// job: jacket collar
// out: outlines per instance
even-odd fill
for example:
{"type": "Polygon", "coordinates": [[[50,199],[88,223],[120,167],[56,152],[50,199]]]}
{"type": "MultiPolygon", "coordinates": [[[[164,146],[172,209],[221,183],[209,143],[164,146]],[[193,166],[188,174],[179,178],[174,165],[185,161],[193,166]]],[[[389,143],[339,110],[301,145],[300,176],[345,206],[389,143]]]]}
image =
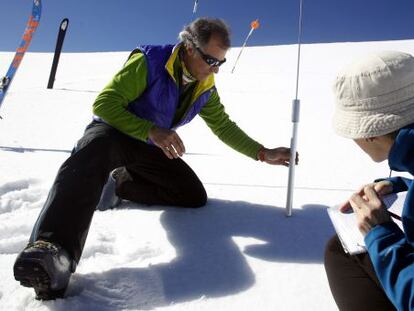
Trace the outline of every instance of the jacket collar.
{"type": "MultiPolygon", "coordinates": [[[[179,61],[178,59],[179,51],[183,48],[183,44],[182,43],[178,43],[178,44],[174,46],[173,50],[165,66],[165,68],[171,77],[175,82],[178,86],[178,81],[176,81],[174,71],[174,62],[179,61]]],[[[193,101],[197,98],[203,93],[208,90],[214,87],[215,83],[213,74],[211,74],[207,79],[201,82],[197,80],[197,84],[195,90],[193,94],[193,101]]]]}
{"type": "Polygon", "coordinates": [[[388,159],[389,166],[392,170],[397,171],[404,171],[408,172],[414,176],[414,123],[405,127],[401,128],[390,151],[388,159]]]}

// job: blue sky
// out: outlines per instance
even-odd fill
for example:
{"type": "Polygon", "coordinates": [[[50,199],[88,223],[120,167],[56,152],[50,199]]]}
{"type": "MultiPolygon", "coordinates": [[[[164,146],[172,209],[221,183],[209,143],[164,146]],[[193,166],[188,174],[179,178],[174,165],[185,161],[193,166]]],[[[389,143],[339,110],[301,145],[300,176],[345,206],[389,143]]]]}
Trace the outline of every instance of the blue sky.
{"type": "MultiPolygon", "coordinates": [[[[94,51],[127,51],[132,49],[138,44],[157,44],[174,43],[178,33],[184,25],[192,20],[193,16],[192,12],[194,0],[119,0],[115,1],[103,0],[43,0],[43,12],[40,26],[32,42],[29,51],[53,51],[60,21],[65,17],[69,18],[70,23],[64,47],[65,52],[94,51]]],[[[304,0],[304,26],[303,39],[304,43],[325,42],[368,41],[406,39],[414,38],[414,2],[410,0],[304,0]]],[[[197,16],[207,16],[220,17],[226,20],[232,29],[233,46],[241,46],[250,29],[250,21],[260,18],[261,26],[250,39],[249,45],[270,45],[291,44],[297,42],[299,0],[199,0],[197,16]]],[[[1,0],[0,21],[1,36],[0,51],[14,51],[19,43],[31,8],[31,0],[1,0]]]]}

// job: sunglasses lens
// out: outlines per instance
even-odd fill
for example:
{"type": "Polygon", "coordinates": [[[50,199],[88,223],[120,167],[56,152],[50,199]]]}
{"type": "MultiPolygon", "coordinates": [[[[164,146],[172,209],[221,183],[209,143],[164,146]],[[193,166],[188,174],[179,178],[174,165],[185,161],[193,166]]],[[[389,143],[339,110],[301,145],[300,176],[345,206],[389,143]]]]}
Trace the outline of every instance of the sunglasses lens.
{"type": "Polygon", "coordinates": [[[199,52],[202,58],[209,66],[213,67],[217,66],[218,67],[222,65],[222,64],[226,62],[226,59],[225,59],[222,61],[219,60],[214,57],[208,55],[203,52],[200,48],[196,46],[197,51],[199,52]]]}
{"type": "Polygon", "coordinates": [[[218,67],[225,63],[226,59],[225,59],[222,61],[219,60],[215,58],[211,57],[205,59],[206,63],[211,66],[216,66],[218,67]]]}
{"type": "Polygon", "coordinates": [[[213,58],[206,58],[205,60],[208,65],[213,66],[217,66],[217,64],[219,61],[213,58]]]}

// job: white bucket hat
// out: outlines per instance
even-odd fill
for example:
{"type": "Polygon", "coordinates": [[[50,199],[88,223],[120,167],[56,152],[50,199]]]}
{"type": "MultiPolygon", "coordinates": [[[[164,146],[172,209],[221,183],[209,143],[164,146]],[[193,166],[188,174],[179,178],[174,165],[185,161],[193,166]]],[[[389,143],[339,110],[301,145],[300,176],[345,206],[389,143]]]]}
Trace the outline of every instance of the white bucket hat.
{"type": "Polygon", "coordinates": [[[335,111],[333,121],[335,131],[342,136],[353,139],[374,137],[388,134],[414,122],[414,59],[412,55],[396,51],[385,51],[372,54],[356,61],[339,73],[334,84],[334,91],[336,99],[335,111]]]}

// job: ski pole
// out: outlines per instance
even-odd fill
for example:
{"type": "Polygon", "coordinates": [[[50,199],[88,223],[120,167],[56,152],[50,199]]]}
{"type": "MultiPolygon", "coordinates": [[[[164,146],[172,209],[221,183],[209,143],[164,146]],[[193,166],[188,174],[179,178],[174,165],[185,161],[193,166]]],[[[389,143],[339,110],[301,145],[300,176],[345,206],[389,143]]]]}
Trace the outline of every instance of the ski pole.
{"type": "Polygon", "coordinates": [[[295,98],[292,103],[293,104],[292,115],[293,131],[291,140],[290,151],[289,173],[288,180],[287,198],[286,205],[286,216],[290,217],[292,214],[292,208],[293,192],[295,172],[295,168],[297,137],[297,132],[299,120],[300,106],[300,101],[298,98],[298,93],[300,70],[300,60],[302,31],[303,19],[303,0],[300,0],[299,17],[298,43],[297,65],[296,80],[296,94],[295,98]]]}
{"type": "Polygon", "coordinates": [[[242,53],[250,37],[255,29],[259,28],[260,24],[258,19],[257,19],[252,22],[251,23],[251,27],[250,31],[245,40],[240,51],[235,63],[232,69],[231,73],[234,73],[235,68],[242,53]]]}

